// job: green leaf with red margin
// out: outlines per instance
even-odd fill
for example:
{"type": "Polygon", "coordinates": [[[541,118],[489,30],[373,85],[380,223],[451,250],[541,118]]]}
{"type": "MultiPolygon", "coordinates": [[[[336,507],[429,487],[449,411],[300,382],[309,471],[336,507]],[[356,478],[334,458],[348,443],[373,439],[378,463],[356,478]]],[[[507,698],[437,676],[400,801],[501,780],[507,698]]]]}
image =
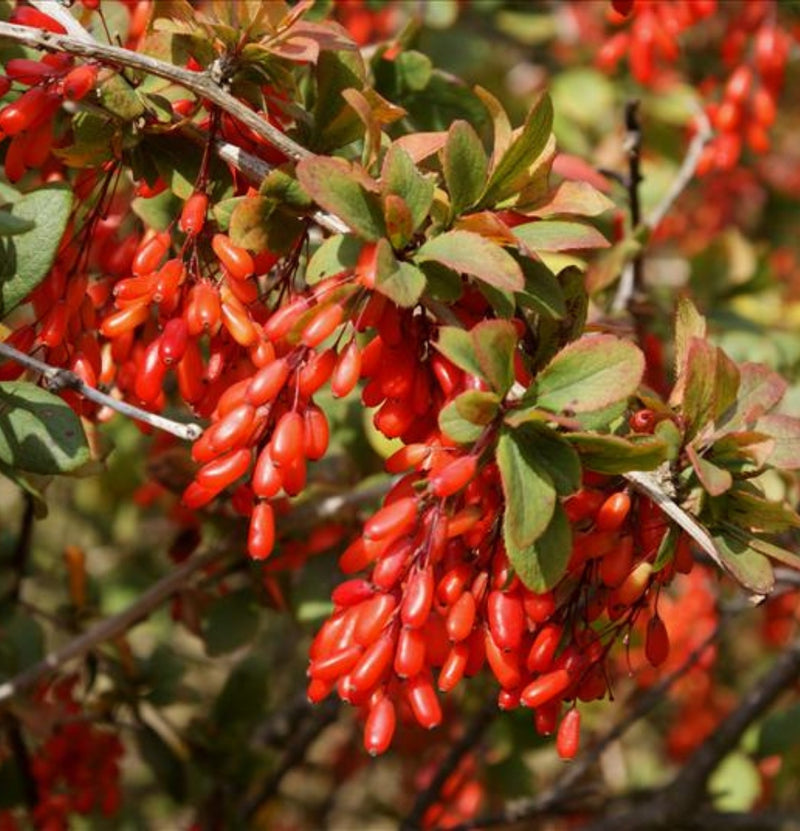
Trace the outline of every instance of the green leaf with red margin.
{"type": "Polygon", "coordinates": [[[733,477],[730,471],[719,466],[702,457],[693,445],[688,445],[685,450],[699,481],[706,492],[713,496],[719,496],[729,490],[733,484],[733,477]]]}
{"type": "Polygon", "coordinates": [[[475,348],[475,354],[483,375],[500,395],[504,397],[514,382],[514,356],[518,339],[516,330],[512,323],[502,320],[489,320],[478,323],[470,332],[475,348]]]}
{"type": "Polygon", "coordinates": [[[427,178],[419,171],[411,157],[402,147],[395,143],[389,148],[383,161],[380,185],[384,197],[393,194],[403,199],[410,212],[412,220],[412,231],[416,231],[427,217],[433,202],[435,187],[433,180],[427,178]]]}
{"type": "Polygon", "coordinates": [[[675,327],[675,374],[676,380],[670,398],[671,406],[677,406],[682,402],[687,373],[687,365],[689,349],[692,340],[696,338],[705,339],[706,335],[706,320],[688,298],[680,298],[677,305],[675,327]]]}
{"type": "Polygon", "coordinates": [[[536,404],[554,412],[584,412],[601,409],[632,395],[640,384],[645,365],[643,353],[632,343],[607,334],[584,337],[567,345],[550,362],[536,379],[536,404]]]}
{"type": "Polygon", "coordinates": [[[517,226],[513,230],[514,235],[526,246],[532,251],[551,252],[557,252],[584,249],[594,249],[609,248],[610,242],[593,226],[577,222],[558,220],[541,220],[517,226]]]}
{"type": "Polygon", "coordinates": [[[456,326],[441,326],[438,330],[438,335],[434,347],[456,366],[468,373],[487,381],[479,362],[476,351],[476,344],[469,331],[456,326]]]}
{"type": "Polygon", "coordinates": [[[410,308],[417,304],[425,289],[426,281],[424,273],[413,264],[397,260],[388,240],[384,238],[379,240],[377,244],[376,277],[375,289],[403,308],[410,308]]]}
{"type": "Polygon", "coordinates": [[[556,504],[550,523],[533,545],[521,549],[513,543],[506,542],[506,550],[510,562],[523,584],[535,593],[543,593],[555,587],[565,574],[571,554],[572,542],[572,529],[564,511],[560,504],[556,504]]]}
{"type": "Polygon", "coordinates": [[[546,147],[552,131],[553,119],[552,101],[548,95],[544,95],[531,110],[522,128],[499,159],[495,159],[484,194],[480,200],[479,207],[493,206],[518,193],[523,189],[529,178],[529,169],[546,147]]]}
{"type": "Polygon", "coordinates": [[[455,397],[454,402],[458,414],[473,424],[484,426],[490,423],[497,415],[501,399],[497,394],[482,390],[468,390],[455,397]]]}
{"type": "Polygon", "coordinates": [[[652,435],[632,436],[626,437],[593,433],[569,432],[564,434],[564,438],[571,444],[578,453],[585,468],[596,472],[614,475],[636,470],[641,471],[654,470],[667,460],[669,448],[666,442],[658,436],[652,435]]]}
{"type": "Polygon", "coordinates": [[[395,250],[400,251],[408,245],[413,235],[413,220],[410,210],[401,196],[389,193],[384,198],[384,215],[388,238],[395,250]]]}
{"type": "Polygon", "coordinates": [[[800,470],[800,418],[778,413],[764,416],[757,420],[757,429],[761,432],[766,433],[773,441],[773,447],[767,459],[768,463],[774,467],[784,470],[800,470]]]}
{"type": "Polygon", "coordinates": [[[557,500],[555,486],[551,477],[524,445],[525,436],[517,431],[503,427],[497,444],[496,459],[500,474],[505,503],[503,530],[507,550],[522,551],[531,547],[544,532],[553,517],[557,500]]]}
{"type": "Polygon", "coordinates": [[[744,587],[760,595],[768,595],[774,584],[774,574],[768,558],[750,545],[750,535],[733,527],[726,526],[725,530],[718,530],[712,534],[716,549],[720,558],[731,575],[735,579],[744,587]]]}
{"type": "Polygon", "coordinates": [[[582,471],[580,458],[569,442],[550,425],[541,421],[529,421],[519,426],[515,432],[525,453],[550,476],[559,496],[567,496],[580,489],[582,471]]]}
{"type": "Polygon", "coordinates": [[[501,290],[518,291],[524,287],[524,279],[521,268],[511,255],[500,246],[476,234],[465,231],[451,231],[435,237],[423,244],[416,254],[415,259],[421,262],[428,260],[436,261],[460,273],[465,273],[501,290]]]}
{"type": "Polygon", "coordinates": [[[373,241],[385,236],[386,231],[381,203],[378,194],[378,186],[361,167],[338,158],[316,156],[303,159],[297,165],[297,176],[302,186],[320,207],[338,217],[364,239],[373,241]]]}
{"type": "Polygon", "coordinates": [[[442,152],[442,165],[446,187],[450,197],[451,216],[456,217],[478,201],[486,184],[488,161],[481,141],[474,129],[466,121],[456,120],[449,128],[447,141],[442,152]]]}
{"type": "Polygon", "coordinates": [[[512,137],[512,128],[507,114],[498,99],[484,88],[476,86],[474,91],[490,115],[493,127],[493,151],[491,166],[495,166],[497,161],[506,151],[511,143],[512,137]]]}
{"type": "MultiPolygon", "coordinates": [[[[473,395],[469,398],[461,401],[462,396],[470,396],[470,392],[465,392],[442,408],[438,416],[438,425],[442,432],[453,441],[462,444],[471,444],[478,440],[484,431],[484,426],[472,420],[478,418],[491,420],[490,414],[492,410],[490,401],[481,401],[473,395]],[[468,416],[461,414],[462,409],[468,416]]],[[[479,391],[470,391],[474,393],[479,391]]]]}

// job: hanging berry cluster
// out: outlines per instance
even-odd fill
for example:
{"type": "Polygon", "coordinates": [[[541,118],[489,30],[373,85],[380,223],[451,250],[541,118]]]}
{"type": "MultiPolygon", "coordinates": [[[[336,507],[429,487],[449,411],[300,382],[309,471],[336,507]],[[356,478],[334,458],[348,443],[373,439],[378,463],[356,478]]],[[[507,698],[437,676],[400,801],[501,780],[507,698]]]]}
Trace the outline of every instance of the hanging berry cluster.
{"type": "MultiPolygon", "coordinates": [[[[364,745],[373,755],[388,749],[398,718],[435,728],[443,719],[440,697],[485,668],[498,681],[500,708],[529,707],[540,734],[557,733],[556,746],[565,759],[578,752],[579,703],[610,692],[609,652],[617,641],[643,634],[646,660],[658,667],[669,655],[669,636],[657,606],[661,589],[693,566],[689,545],[629,472],[654,471],[648,493],[664,505],[679,501],[720,538],[712,556],[743,585],[757,593],[769,592],[776,546],[761,537],[763,511],[781,511],[750,486],[751,470],[797,463],[789,454],[773,464],[737,436],[764,416],[754,435],[800,436],[800,421],[768,422],[786,386],[754,363],[738,367],[706,338],[705,323],[688,301],[679,308],[677,378],[665,402],[661,354],[605,331],[584,331],[588,302],[578,255],[609,244],[591,221],[613,205],[587,182],[549,182],[555,150],[551,99],[543,95],[516,131],[495,97],[481,89],[474,96],[490,116],[491,150],[470,124],[457,119],[444,131],[395,136],[405,112],[368,87],[366,69],[341,29],[304,22],[302,5],[282,16],[250,19],[242,40],[229,35],[249,8],[232,8],[226,21],[201,14],[187,68],[221,76],[233,102],[308,143],[314,154],[290,140],[277,152],[220,103],[212,103],[188,81],[149,91],[111,71],[63,57],[8,62],[0,121],[8,178],[52,199],[66,197],[66,209],[48,265],[21,286],[12,308],[2,307],[13,331],[9,342],[153,412],[178,405],[206,423],[190,452],[196,466],[182,502],[192,512],[229,500],[248,521],[247,553],[254,561],[266,561],[276,547],[276,507],[305,494],[328,447],[331,427],[321,396],[359,397],[379,433],[400,446],[385,462],[392,488],[338,562],[347,579],[333,592],[333,612],[311,645],[308,696],[317,702],[334,692],[364,712],[364,745]],[[329,102],[320,56],[348,78],[341,105],[329,102]],[[753,548],[747,567],[729,552],[733,543],[753,548]],[[44,129],[49,137],[34,160],[25,154],[44,129]],[[728,516],[710,497],[732,505],[728,516]],[[323,241],[317,227],[337,230],[323,241]]],[[[713,12],[713,2],[635,6],[638,37],[674,12],[682,27],[713,12]]],[[[88,419],[109,417],[67,389],[60,395],[88,419]]],[[[758,67],[762,86],[777,91],[780,68],[763,60],[758,67]]],[[[646,80],[655,36],[651,34],[636,61],[646,80]]],[[[21,5],[16,22],[58,31],[28,11],[21,5]]],[[[743,107],[753,80],[737,80],[732,92],[743,107]]],[[[176,54],[187,46],[173,33],[176,54]]]]}

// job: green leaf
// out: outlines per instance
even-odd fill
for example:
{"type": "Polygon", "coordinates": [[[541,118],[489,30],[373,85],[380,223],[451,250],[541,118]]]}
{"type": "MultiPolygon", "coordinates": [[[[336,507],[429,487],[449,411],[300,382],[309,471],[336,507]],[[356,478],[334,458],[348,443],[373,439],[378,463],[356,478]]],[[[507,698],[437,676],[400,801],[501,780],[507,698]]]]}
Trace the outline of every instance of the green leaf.
{"type": "Polygon", "coordinates": [[[477,202],[486,184],[488,161],[481,141],[474,129],[466,121],[457,120],[450,127],[446,144],[442,152],[443,172],[446,186],[450,196],[451,216],[457,216],[477,202]]]}
{"type": "Polygon", "coordinates": [[[89,461],[90,455],[86,438],[79,418],[61,398],[29,382],[11,381],[0,383],[0,461],[25,472],[49,475],[74,471],[89,461]]]}
{"type": "Polygon", "coordinates": [[[481,390],[467,390],[456,397],[453,402],[459,415],[473,424],[484,426],[490,423],[496,417],[500,403],[500,397],[493,393],[481,390]]]}
{"type": "Polygon", "coordinates": [[[475,349],[475,355],[483,375],[501,396],[505,395],[514,383],[514,355],[518,339],[516,330],[511,322],[500,320],[489,320],[478,323],[470,332],[475,349]]]}
{"type": "Polygon", "coordinates": [[[506,538],[506,549],[510,562],[523,584],[536,593],[543,593],[553,588],[564,576],[571,554],[571,543],[572,537],[571,526],[561,505],[556,504],[552,519],[543,533],[534,544],[525,548],[520,548],[506,538]]]}
{"type": "Polygon", "coordinates": [[[457,300],[462,296],[464,287],[461,275],[440,263],[432,260],[419,264],[426,277],[427,283],[427,296],[434,300],[438,300],[448,304],[457,300]]]}
{"type": "Polygon", "coordinates": [[[655,470],[667,459],[667,445],[660,437],[647,435],[626,437],[578,432],[564,433],[564,437],[578,452],[584,467],[597,472],[609,474],[619,474],[634,470],[655,470]]]}
{"type": "Polygon", "coordinates": [[[492,206],[519,192],[528,180],[528,170],[546,147],[552,131],[553,115],[552,100],[545,94],[532,109],[522,129],[512,141],[492,170],[484,193],[480,201],[480,207],[492,206]]]}
{"type": "Polygon", "coordinates": [[[729,531],[721,531],[713,534],[713,539],[720,558],[731,575],[744,587],[760,595],[767,595],[771,590],[774,583],[774,576],[769,559],[749,545],[740,534],[735,535],[729,531]]]}
{"type": "Polygon", "coordinates": [[[559,496],[567,496],[580,489],[582,469],[579,456],[566,439],[545,423],[530,421],[520,426],[515,432],[525,453],[544,469],[551,479],[559,496]]]}
{"type": "Polygon", "coordinates": [[[309,283],[315,283],[327,277],[354,269],[357,263],[362,247],[362,243],[356,236],[349,235],[335,235],[326,239],[313,254],[308,264],[305,277],[309,283]]]}
{"type": "Polygon", "coordinates": [[[537,404],[554,412],[582,412],[600,409],[626,398],[635,392],[641,380],[644,369],[644,356],[634,344],[609,335],[603,335],[587,336],[568,345],[557,354],[536,379],[537,404]]]}
{"type": "Polygon", "coordinates": [[[302,210],[308,209],[312,203],[307,194],[296,179],[284,170],[276,168],[269,172],[262,182],[259,188],[260,194],[293,209],[302,210]]]}
{"type": "Polygon", "coordinates": [[[249,655],[235,667],[228,677],[214,704],[213,713],[214,720],[223,730],[238,723],[253,724],[263,713],[268,696],[269,663],[260,655],[249,655]]]}
{"type": "MultiPolygon", "coordinates": [[[[199,175],[204,163],[204,153],[202,147],[196,146],[182,137],[166,133],[145,137],[140,144],[141,150],[158,171],[172,192],[182,200],[186,200],[194,192],[199,175]]],[[[232,177],[229,167],[213,155],[205,162],[208,166],[207,173],[210,200],[212,204],[232,196],[232,177]]]]}
{"type": "Polygon", "coordinates": [[[366,240],[374,241],[384,236],[386,232],[381,203],[377,195],[377,186],[359,166],[338,158],[322,157],[312,157],[301,160],[297,166],[297,175],[301,184],[318,205],[343,220],[349,227],[366,240]]]}
{"type": "Polygon", "coordinates": [[[554,320],[562,320],[566,315],[566,304],[563,290],[557,277],[550,272],[544,265],[526,257],[519,260],[525,279],[525,288],[517,294],[517,301],[521,306],[529,308],[554,320]]]}
{"type": "Polygon", "coordinates": [[[32,230],[36,224],[34,220],[16,216],[7,210],[0,210],[0,236],[12,236],[22,234],[32,230]]]}
{"type": "Polygon", "coordinates": [[[741,527],[768,533],[781,533],[800,526],[800,516],[787,505],[780,502],[767,499],[758,493],[745,490],[744,484],[729,493],[725,503],[725,518],[741,527]]]}
{"type": "Polygon", "coordinates": [[[759,732],[757,755],[761,758],[778,754],[782,755],[800,746],[800,703],[796,703],[780,711],[771,713],[764,719],[759,732]]]}
{"type": "Polygon", "coordinates": [[[691,342],[694,338],[704,339],[706,335],[706,321],[689,298],[681,297],[678,302],[676,313],[675,334],[675,373],[676,379],[675,388],[672,395],[671,402],[675,404],[682,402],[683,390],[687,373],[688,355],[691,342]]]}
{"type": "Polygon", "coordinates": [[[143,723],[137,730],[135,735],[140,756],[151,771],[153,778],[160,788],[164,789],[168,795],[178,802],[185,801],[187,789],[187,772],[184,763],[172,747],[164,741],[160,734],[148,725],[143,723]]]}
{"type": "Polygon", "coordinates": [[[150,198],[137,197],[132,200],[131,207],[136,215],[149,226],[159,231],[164,231],[170,228],[179,214],[183,203],[172,191],[166,189],[160,193],[150,198]]]}
{"type": "Polygon", "coordinates": [[[315,67],[317,94],[313,112],[313,131],[309,141],[309,148],[319,153],[327,152],[346,145],[361,137],[364,131],[364,125],[342,96],[342,92],[347,89],[362,89],[364,85],[365,71],[363,59],[358,52],[344,51],[322,51],[315,67]]]}
{"type": "Polygon", "coordinates": [[[512,547],[516,550],[522,550],[531,546],[544,532],[553,516],[556,503],[556,489],[550,476],[534,459],[533,454],[524,444],[525,435],[515,430],[502,429],[496,451],[496,459],[500,473],[505,501],[503,528],[507,548],[512,547]]]}
{"type": "Polygon", "coordinates": [[[715,769],[708,780],[708,793],[714,795],[713,805],[719,812],[747,812],[754,807],[762,791],[762,777],[754,762],[743,752],[734,752],[725,757],[715,769]]]}
{"type": "MultiPolygon", "coordinates": [[[[794,552],[786,549],[773,543],[755,536],[748,535],[747,542],[752,549],[766,556],[770,559],[785,565],[790,568],[800,571],[800,554],[794,552]]],[[[737,526],[730,525],[729,523],[722,523],[722,525],[734,535],[740,535],[745,532],[737,526]]]]}
{"type": "Polygon", "coordinates": [[[250,642],[255,635],[259,625],[259,616],[257,603],[251,590],[244,589],[230,593],[217,599],[208,608],[202,627],[207,653],[211,656],[217,656],[234,650],[250,642]]]}
{"type": "Polygon", "coordinates": [[[24,299],[45,277],[53,263],[71,212],[73,195],[66,185],[52,184],[41,187],[23,196],[11,205],[10,212],[2,212],[18,221],[36,223],[32,229],[0,241],[0,318],[4,317],[24,299]]]}
{"type": "Polygon", "coordinates": [[[382,166],[380,187],[384,196],[391,194],[401,197],[409,209],[412,219],[412,230],[416,231],[428,216],[434,198],[435,186],[434,181],[422,175],[409,154],[397,144],[393,144],[386,153],[382,166]]]}
{"type": "Polygon", "coordinates": [[[439,351],[455,365],[466,372],[479,378],[487,380],[479,363],[476,350],[476,344],[469,331],[456,326],[441,326],[438,330],[438,335],[434,346],[439,351]]]}
{"type": "Polygon", "coordinates": [[[483,433],[484,427],[464,417],[458,409],[458,398],[441,409],[438,416],[438,424],[443,433],[448,436],[451,440],[461,444],[470,444],[476,441],[483,433]]]}
{"type": "Polygon", "coordinates": [[[539,252],[556,252],[585,249],[597,249],[609,247],[610,243],[599,231],[592,226],[576,222],[553,220],[543,220],[517,226],[513,230],[514,235],[531,250],[539,252]]]}
{"type": "Polygon", "coordinates": [[[275,204],[271,199],[261,196],[250,196],[238,203],[231,214],[228,233],[234,243],[239,246],[258,252],[268,251],[268,243],[267,224],[275,208],[275,204]]]}
{"type": "Polygon", "coordinates": [[[383,238],[378,241],[376,257],[376,291],[380,292],[401,307],[410,308],[417,304],[425,289],[426,281],[424,273],[413,264],[397,260],[387,239],[383,238]]]}
{"type": "Polygon", "coordinates": [[[511,255],[500,246],[474,233],[465,231],[451,231],[434,238],[423,244],[416,254],[415,259],[419,261],[433,260],[441,263],[457,272],[468,274],[498,289],[514,291],[520,291],[524,286],[524,279],[520,267],[511,255]]]}

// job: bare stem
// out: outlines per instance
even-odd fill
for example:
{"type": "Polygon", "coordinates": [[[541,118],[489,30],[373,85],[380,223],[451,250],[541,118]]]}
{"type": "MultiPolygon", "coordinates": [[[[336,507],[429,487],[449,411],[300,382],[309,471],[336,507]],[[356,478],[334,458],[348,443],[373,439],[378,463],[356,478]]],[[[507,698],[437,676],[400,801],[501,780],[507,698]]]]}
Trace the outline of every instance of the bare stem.
{"type": "Polygon", "coordinates": [[[41,679],[73,660],[82,657],[100,644],[118,637],[157,608],[197,572],[213,562],[221,556],[220,550],[214,550],[186,561],[150,587],[133,603],[121,612],[101,621],[82,634],[69,641],[62,647],[48,654],[45,658],[24,670],[0,686],[0,703],[9,700],[28,689],[41,679]]]}
{"type": "Polygon", "coordinates": [[[102,406],[106,406],[124,415],[145,423],[156,429],[169,433],[187,441],[194,441],[202,435],[203,429],[199,424],[178,422],[119,400],[86,384],[72,371],[62,368],[54,367],[28,355],[5,343],[0,343],[0,356],[10,359],[30,369],[40,373],[44,378],[48,387],[54,390],[69,389],[102,406]]]}
{"type": "Polygon", "coordinates": [[[64,52],[113,66],[140,70],[180,85],[216,105],[250,128],[260,137],[292,159],[298,160],[313,155],[220,87],[214,79],[212,71],[194,72],[134,51],[68,35],[62,35],[0,21],[0,37],[37,49],[64,52]]]}

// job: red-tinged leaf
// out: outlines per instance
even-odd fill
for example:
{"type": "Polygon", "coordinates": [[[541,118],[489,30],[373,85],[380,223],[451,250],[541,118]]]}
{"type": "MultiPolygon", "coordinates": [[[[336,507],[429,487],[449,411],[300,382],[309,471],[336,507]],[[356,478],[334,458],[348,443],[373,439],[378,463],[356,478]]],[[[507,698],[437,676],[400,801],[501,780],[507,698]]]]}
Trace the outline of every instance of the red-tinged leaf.
{"type": "Polygon", "coordinates": [[[466,121],[456,120],[451,126],[448,132],[448,138],[442,153],[442,165],[446,187],[450,196],[451,216],[458,216],[466,209],[472,206],[480,197],[486,184],[488,161],[481,141],[474,129],[466,121]]]}
{"type": "Polygon", "coordinates": [[[725,504],[726,508],[725,514],[726,518],[738,526],[743,527],[755,532],[774,533],[781,533],[800,526],[800,516],[785,503],[768,499],[754,490],[745,490],[743,485],[731,492],[725,504]]]}
{"type": "Polygon", "coordinates": [[[491,320],[478,323],[471,331],[471,337],[475,347],[475,354],[483,375],[500,395],[504,397],[514,382],[514,355],[518,339],[516,329],[509,321],[499,320],[491,320]]]}
{"type": "Polygon", "coordinates": [[[380,187],[384,197],[391,194],[401,197],[408,207],[412,220],[412,230],[416,231],[427,217],[433,201],[435,185],[432,179],[427,178],[420,172],[409,154],[396,142],[387,151],[382,165],[380,187]]]}
{"type": "Polygon", "coordinates": [[[759,418],[756,425],[758,430],[769,435],[773,441],[773,446],[767,460],[774,467],[785,470],[800,470],[800,418],[782,414],[771,414],[759,418]]]}
{"type": "Polygon", "coordinates": [[[401,251],[409,242],[413,234],[413,219],[410,211],[404,200],[395,194],[389,193],[384,198],[384,209],[385,221],[388,238],[395,250],[401,251]]]}
{"type": "Polygon", "coordinates": [[[742,534],[734,534],[730,529],[713,535],[714,543],[718,554],[724,566],[731,576],[744,587],[759,595],[766,595],[772,590],[774,583],[774,575],[769,559],[750,545],[742,534]]]}
{"type": "Polygon", "coordinates": [[[736,402],[720,418],[718,424],[727,432],[738,431],[752,426],[781,400],[788,386],[787,382],[779,375],[764,365],[749,362],[739,365],[740,381],[736,402]]]}
{"type": "Polygon", "coordinates": [[[412,133],[397,139],[394,144],[407,153],[414,163],[418,163],[438,152],[444,145],[447,139],[447,132],[443,131],[431,132],[412,133]]]}
{"type": "Polygon", "coordinates": [[[556,355],[536,379],[537,405],[553,411],[587,412],[601,409],[626,398],[635,392],[641,381],[645,364],[643,354],[633,343],[606,334],[583,337],[569,344],[556,355]]]}
{"type": "Polygon", "coordinates": [[[751,548],[775,561],[794,569],[800,571],[800,555],[768,541],[755,537],[751,537],[748,542],[751,548]]]}
{"type": "Polygon", "coordinates": [[[715,421],[735,404],[739,385],[739,370],[736,364],[719,348],[700,338],[692,338],[689,342],[685,368],[685,376],[681,407],[682,414],[689,424],[687,435],[691,438],[715,421]]]}
{"type": "Polygon", "coordinates": [[[493,392],[479,390],[467,390],[456,397],[454,401],[457,412],[464,418],[474,424],[484,426],[490,423],[497,414],[500,402],[500,398],[493,392]]]}
{"type": "Polygon", "coordinates": [[[266,50],[282,58],[293,61],[316,63],[321,51],[356,50],[357,46],[344,27],[330,20],[323,25],[304,20],[298,20],[281,34],[277,44],[272,41],[264,46],[266,50]]]}
{"type": "Polygon", "coordinates": [[[424,273],[413,264],[397,260],[387,239],[380,239],[377,244],[376,277],[376,290],[386,296],[398,305],[405,308],[411,308],[418,302],[425,288],[426,280],[424,273]]]}
{"type": "Polygon", "coordinates": [[[385,235],[382,207],[377,194],[378,186],[359,165],[352,164],[337,158],[317,156],[301,160],[297,166],[297,176],[302,186],[320,207],[336,215],[358,234],[368,240],[376,240],[385,235]]]}
{"type": "Polygon", "coordinates": [[[495,211],[483,211],[463,216],[456,220],[454,230],[463,230],[477,234],[499,244],[512,246],[516,245],[517,241],[510,227],[503,222],[495,211]]]}
{"type": "Polygon", "coordinates": [[[713,444],[711,451],[712,458],[715,464],[721,465],[733,470],[748,467],[752,470],[762,468],[770,458],[776,445],[776,441],[766,432],[744,431],[735,433],[726,433],[713,444]]]}
{"type": "Polygon", "coordinates": [[[496,459],[500,473],[504,496],[505,506],[503,523],[504,535],[508,552],[528,549],[542,535],[552,519],[556,505],[556,490],[550,475],[535,462],[532,454],[527,452],[520,442],[516,430],[502,429],[497,445],[496,459]]]}
{"type": "Polygon", "coordinates": [[[524,287],[524,278],[521,268],[514,258],[500,246],[476,234],[465,231],[451,231],[427,241],[417,252],[416,259],[421,262],[428,260],[437,261],[458,272],[465,273],[501,290],[518,291],[524,287]]]}
{"type": "Polygon", "coordinates": [[[552,131],[553,115],[552,101],[548,95],[544,95],[531,110],[524,125],[516,134],[502,156],[495,154],[486,189],[479,203],[484,207],[493,206],[517,194],[524,189],[530,178],[529,169],[546,147],[552,131]]]}
{"type": "Polygon", "coordinates": [[[574,250],[607,248],[610,244],[606,238],[595,228],[581,223],[557,220],[542,220],[514,227],[514,234],[530,251],[557,252],[574,250]]]}
{"type": "Polygon", "coordinates": [[[541,219],[549,218],[561,215],[597,216],[613,208],[615,204],[592,185],[586,182],[565,181],[561,183],[553,193],[549,195],[547,201],[537,207],[529,209],[525,212],[541,219]]]}
{"type": "MultiPolygon", "coordinates": [[[[454,442],[466,444],[472,444],[484,433],[484,427],[479,423],[475,423],[472,419],[477,417],[477,409],[474,414],[471,409],[476,400],[460,402],[460,398],[470,393],[463,393],[440,410],[438,417],[438,425],[442,432],[454,442]],[[462,409],[469,414],[469,418],[464,416],[459,408],[460,403],[462,409]]],[[[485,411],[488,417],[491,408],[487,407],[485,411]]]]}
{"type": "Polygon", "coordinates": [[[688,445],[686,449],[687,455],[703,488],[712,496],[718,496],[729,490],[733,484],[733,478],[731,472],[724,469],[703,458],[692,445],[688,445]]]}
{"type": "Polygon", "coordinates": [[[576,181],[582,181],[588,183],[603,193],[610,193],[612,189],[611,181],[603,175],[593,166],[581,157],[564,153],[558,153],[553,162],[553,172],[566,179],[576,181]]]}

